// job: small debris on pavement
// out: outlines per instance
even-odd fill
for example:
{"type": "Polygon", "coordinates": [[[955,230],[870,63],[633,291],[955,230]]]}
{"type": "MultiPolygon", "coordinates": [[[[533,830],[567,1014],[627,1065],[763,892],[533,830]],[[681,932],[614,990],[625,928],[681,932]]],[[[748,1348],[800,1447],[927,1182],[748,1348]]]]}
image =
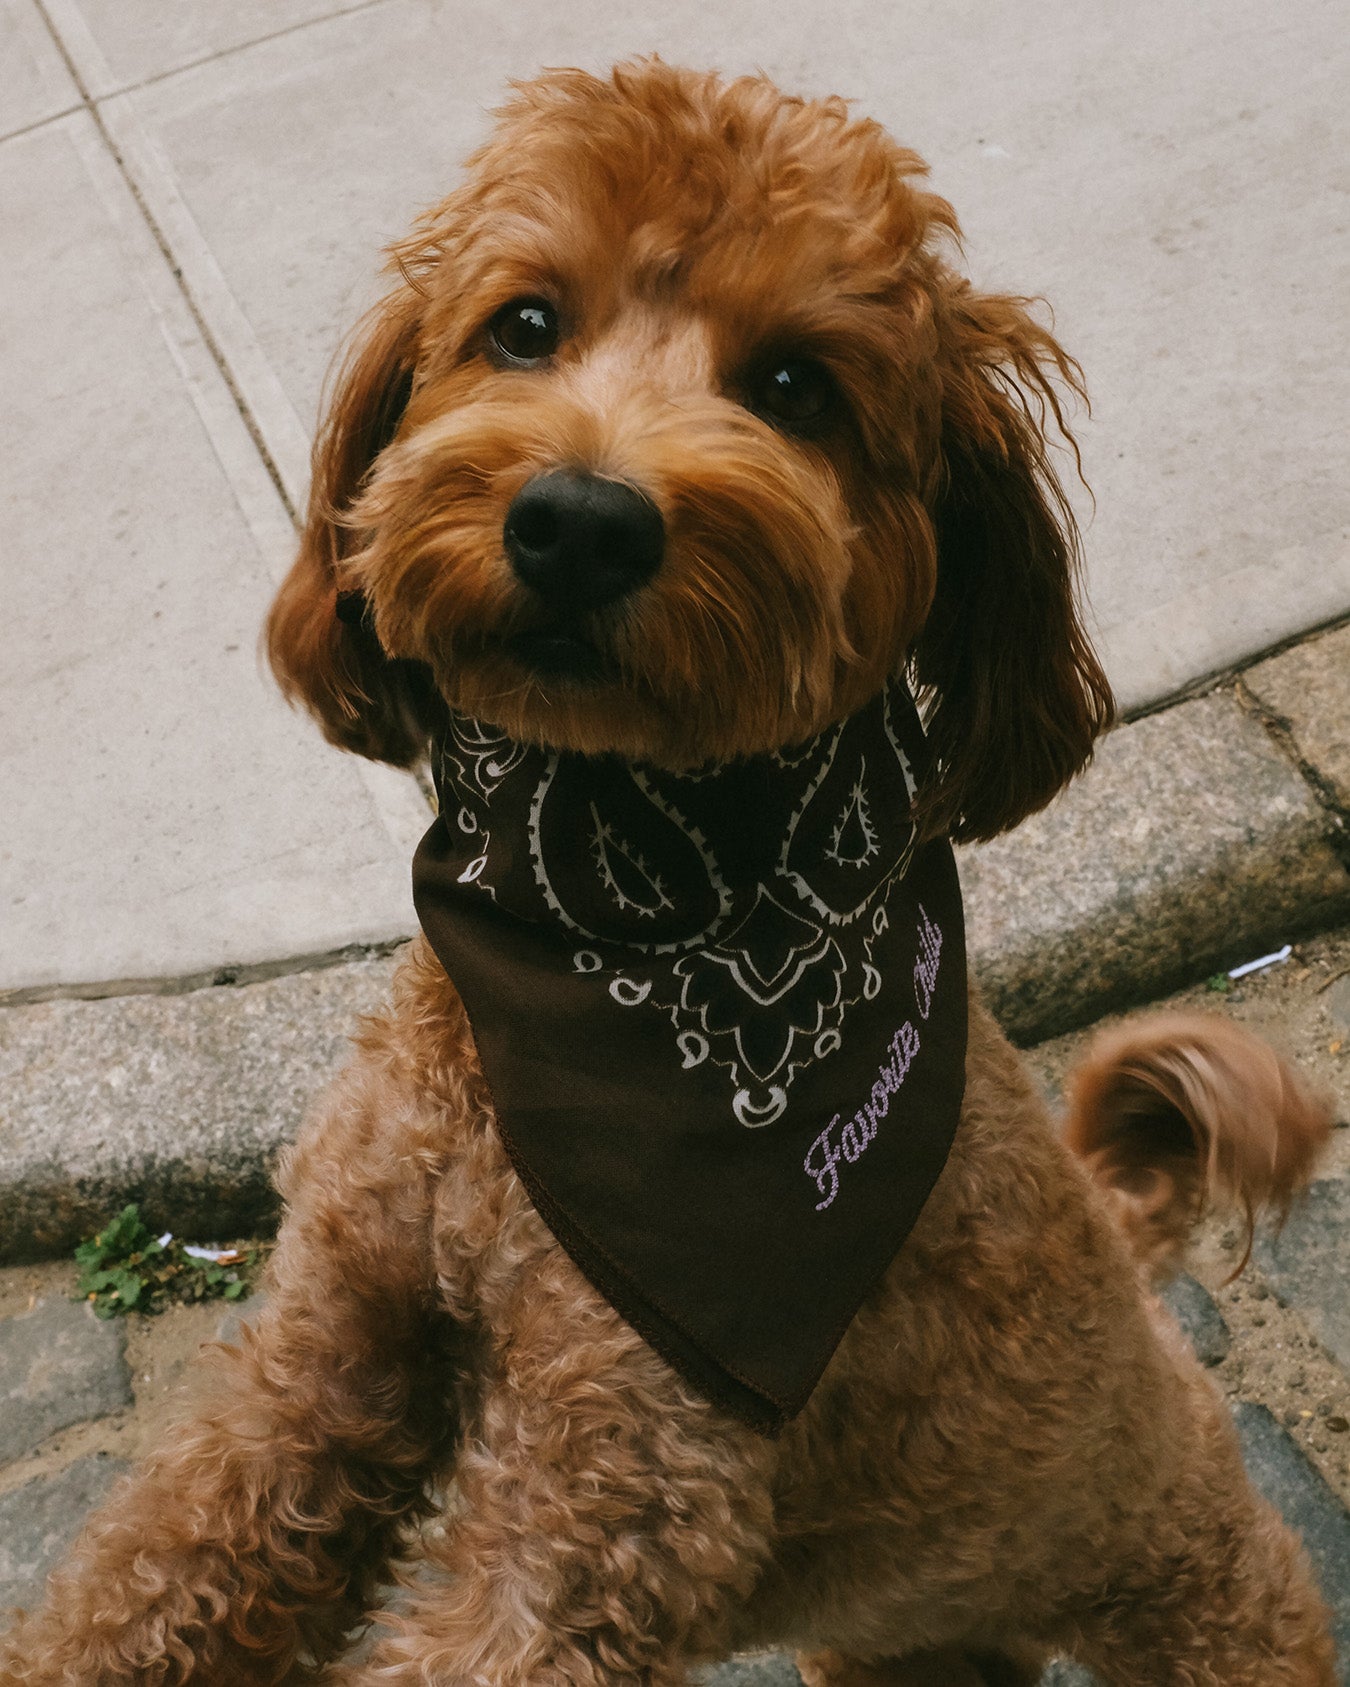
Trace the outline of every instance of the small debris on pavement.
{"type": "Polygon", "coordinates": [[[1229,980],[1235,981],[1278,964],[1285,962],[1292,956],[1293,949],[1291,944],[1286,944],[1282,948],[1229,970],[1226,975],[1229,980]]]}

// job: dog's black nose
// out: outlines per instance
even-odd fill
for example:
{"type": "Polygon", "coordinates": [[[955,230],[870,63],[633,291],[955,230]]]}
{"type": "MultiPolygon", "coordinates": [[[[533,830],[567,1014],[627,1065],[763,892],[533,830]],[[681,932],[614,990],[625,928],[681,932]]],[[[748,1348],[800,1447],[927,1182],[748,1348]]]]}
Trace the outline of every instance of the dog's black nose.
{"type": "Polygon", "coordinates": [[[586,610],[613,602],[647,582],[659,568],[664,550],[664,522],[655,504],[632,485],[579,472],[562,470],[538,476],[526,484],[511,502],[504,526],[505,548],[517,578],[558,610],[586,610]]]}

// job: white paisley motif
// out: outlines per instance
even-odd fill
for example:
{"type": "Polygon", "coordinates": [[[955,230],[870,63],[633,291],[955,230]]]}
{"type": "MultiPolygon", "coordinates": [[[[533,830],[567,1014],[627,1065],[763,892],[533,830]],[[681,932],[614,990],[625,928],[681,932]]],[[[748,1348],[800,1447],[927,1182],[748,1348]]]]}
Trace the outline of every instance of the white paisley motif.
{"type": "Polygon", "coordinates": [[[727,1066],[742,1098],[735,1110],[742,1123],[762,1124],[778,1114],[771,1107],[773,1094],[786,1093],[796,1068],[818,1057],[817,1040],[837,1024],[844,1004],[843,984],[848,964],[832,935],[794,914],[760,884],[753,907],[732,930],[675,963],[674,974],[680,985],[679,997],[668,1006],[676,1027],[696,1026],[716,1063],[727,1066]]]}
{"type": "Polygon", "coordinates": [[[878,845],[865,790],[866,760],[862,758],[860,779],[853,786],[848,804],[835,825],[826,852],[829,858],[839,865],[861,867],[878,852],[878,845]],[[851,829],[854,834],[854,845],[851,853],[846,853],[846,839],[851,829]]]}
{"type": "MultiPolygon", "coordinates": [[[[792,862],[797,840],[834,767],[846,738],[847,722],[835,730],[820,768],[808,786],[790,820],[780,852],[778,869],[816,914],[832,926],[844,926],[858,919],[908,867],[917,843],[917,832],[911,822],[904,822],[903,841],[896,858],[884,872],[867,874],[866,883],[844,893],[842,902],[835,906],[792,862]]],[[[869,793],[866,758],[859,755],[859,775],[851,784],[843,806],[823,846],[824,858],[838,867],[860,867],[873,861],[882,851],[871,815],[874,807],[869,793]],[[851,825],[861,836],[862,847],[846,855],[840,846],[851,825]]],[[[910,762],[893,731],[888,706],[885,713],[885,734],[911,804],[918,786],[910,762]]]]}
{"type": "Polygon", "coordinates": [[[786,1090],[780,1086],[774,1086],[769,1090],[767,1100],[756,1103],[748,1089],[738,1090],[733,1099],[733,1110],[739,1122],[747,1128],[761,1128],[774,1122],[786,1110],[787,1100],[786,1090]]]}
{"type": "Polygon", "coordinates": [[[592,852],[603,883],[621,910],[633,909],[639,916],[654,917],[659,909],[674,907],[666,893],[660,875],[649,868],[641,853],[625,842],[608,821],[602,819],[592,801],[589,806],[593,824],[592,837],[592,852]],[[622,872],[628,886],[627,892],[619,882],[616,872],[622,872]],[[641,901],[634,892],[646,893],[641,901]]]}
{"type": "MultiPolygon", "coordinates": [[[[674,907],[659,873],[651,872],[642,856],[622,843],[613,826],[591,801],[588,805],[595,829],[592,854],[601,883],[621,909],[633,909],[639,917],[654,917],[659,910],[674,907]],[[641,904],[621,892],[614,878],[610,849],[616,849],[650,887],[651,901],[641,904]]],[[[705,886],[717,910],[701,930],[672,942],[643,942],[633,936],[625,937],[625,945],[645,954],[662,955],[680,952],[704,941],[731,909],[732,897],[703,833],[663,798],[639,767],[630,769],[632,786],[696,853],[705,873],[705,886]]],[[[592,941],[606,941],[606,935],[582,923],[564,904],[550,875],[543,823],[544,804],[559,771],[560,757],[551,754],[529,804],[527,824],[533,875],[550,910],[571,930],[592,941]]]]}
{"type": "Polygon", "coordinates": [[[710,1050],[708,1039],[697,1032],[687,1030],[679,1033],[675,1040],[683,1055],[682,1068],[688,1070],[701,1064],[708,1057],[710,1050]]]}

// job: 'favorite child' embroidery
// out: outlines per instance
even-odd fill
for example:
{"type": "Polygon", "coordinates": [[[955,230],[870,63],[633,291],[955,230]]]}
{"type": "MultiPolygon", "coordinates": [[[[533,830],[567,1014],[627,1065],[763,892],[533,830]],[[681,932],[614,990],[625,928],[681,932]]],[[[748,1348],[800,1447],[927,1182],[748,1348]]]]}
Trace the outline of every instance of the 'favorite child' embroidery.
{"type": "MultiPolygon", "coordinates": [[[[907,1021],[895,1032],[888,1049],[890,1059],[882,1063],[868,1099],[841,1128],[838,1113],[814,1140],[803,1163],[806,1173],[813,1178],[822,1197],[814,1209],[820,1213],[832,1204],[840,1190],[839,1163],[856,1163],[873,1140],[922,1045],[920,1034],[911,1021],[907,1021]]],[[[921,1019],[927,1021],[938,979],[943,934],[920,903],[918,938],[919,950],[913,970],[917,1010],[921,1019]]]]}

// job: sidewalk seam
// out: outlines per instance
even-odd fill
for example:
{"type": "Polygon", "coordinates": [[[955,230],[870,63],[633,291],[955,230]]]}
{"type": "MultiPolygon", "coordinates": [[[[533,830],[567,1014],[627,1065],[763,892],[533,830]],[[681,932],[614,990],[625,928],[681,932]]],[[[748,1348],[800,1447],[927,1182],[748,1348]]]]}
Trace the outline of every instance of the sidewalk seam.
{"type": "MultiPolygon", "coordinates": [[[[269,43],[308,30],[324,26],[333,20],[393,3],[393,0],[355,0],[350,4],[247,39],[143,77],[139,80],[115,84],[96,96],[100,99],[137,92],[269,43]]],[[[110,74],[110,82],[117,82],[110,74]]]]}
{"type": "MultiPolygon", "coordinates": [[[[98,46],[73,0],[34,0],[40,16],[84,102],[102,151],[128,195],[156,253],[162,285],[180,306],[223,388],[221,403],[243,424],[253,470],[260,463],[266,482],[280,501],[286,537],[260,526],[246,480],[226,457],[218,431],[200,405],[193,380],[185,381],[229,485],[276,584],[289,567],[310,467],[311,439],[250,326],[178,186],[173,169],[142,122],[130,95],[118,92],[96,99],[90,92],[91,81],[113,81],[98,46]],[[64,16],[72,42],[57,27],[53,12],[64,16]]],[[[409,858],[434,814],[423,786],[400,772],[362,760],[356,770],[378,821],[401,854],[409,858]]],[[[166,334],[170,354],[182,368],[180,350],[166,334]]],[[[186,989],[211,982],[203,972],[186,989]]]]}
{"type": "Polygon", "coordinates": [[[243,987],[282,978],[300,976],[354,963],[382,958],[395,953],[412,939],[405,935],[370,944],[352,943],[335,949],[253,963],[238,963],[171,977],[153,977],[20,987],[0,993],[0,1012],[55,1001],[102,1001],[125,996],[175,997],[223,988],[243,987]]]}
{"type": "Polygon", "coordinates": [[[0,147],[32,134],[75,114],[83,112],[87,109],[87,102],[80,101],[61,108],[16,129],[0,134],[0,147]]]}
{"type": "Polygon", "coordinates": [[[293,525],[297,522],[297,501],[264,437],[260,424],[236,381],[216,337],[185,280],[182,267],[140,187],[127,166],[123,148],[116,142],[98,99],[93,96],[84,73],[52,19],[48,0],[33,1],[81,96],[83,102],[145,222],[173,278],[196,327],[232,399],[293,525]]]}
{"type": "Polygon", "coordinates": [[[1193,679],[1180,688],[1119,714],[1115,723],[1116,727],[1128,726],[1228,687],[1241,685],[1246,673],[1257,666],[1311,640],[1337,631],[1350,625],[1350,610],[1288,634],[1226,666],[1193,679]]]}

